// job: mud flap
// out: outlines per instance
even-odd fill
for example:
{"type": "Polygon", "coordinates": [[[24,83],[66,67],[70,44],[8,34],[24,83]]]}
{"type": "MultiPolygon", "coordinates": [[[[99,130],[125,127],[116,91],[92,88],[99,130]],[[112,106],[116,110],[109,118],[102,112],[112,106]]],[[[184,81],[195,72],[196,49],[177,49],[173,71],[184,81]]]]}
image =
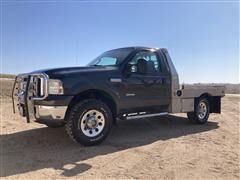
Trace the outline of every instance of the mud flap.
{"type": "Polygon", "coordinates": [[[220,115],[221,111],[221,97],[219,96],[214,96],[210,98],[210,113],[219,113],[220,115]]]}

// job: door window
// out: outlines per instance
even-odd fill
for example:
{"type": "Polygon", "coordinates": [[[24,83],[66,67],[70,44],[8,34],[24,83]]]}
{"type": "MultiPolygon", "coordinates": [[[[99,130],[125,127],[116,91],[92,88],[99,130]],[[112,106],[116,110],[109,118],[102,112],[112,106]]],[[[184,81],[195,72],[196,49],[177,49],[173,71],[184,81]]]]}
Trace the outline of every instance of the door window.
{"type": "Polygon", "coordinates": [[[161,69],[158,57],[156,53],[154,52],[144,51],[140,51],[142,52],[138,52],[129,63],[131,73],[138,73],[137,70],[137,64],[139,60],[145,60],[147,65],[147,73],[151,73],[150,74],[154,73],[158,73],[162,70],[161,69]]]}

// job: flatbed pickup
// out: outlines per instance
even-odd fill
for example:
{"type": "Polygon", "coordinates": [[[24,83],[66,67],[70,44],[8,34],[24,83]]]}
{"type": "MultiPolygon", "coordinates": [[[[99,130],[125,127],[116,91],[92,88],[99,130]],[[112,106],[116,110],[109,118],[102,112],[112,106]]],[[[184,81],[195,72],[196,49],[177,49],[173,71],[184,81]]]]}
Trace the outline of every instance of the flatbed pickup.
{"type": "Polygon", "coordinates": [[[126,47],[112,50],[105,52],[84,67],[74,67],[40,70],[29,73],[17,75],[12,93],[14,113],[16,104],[21,115],[26,117],[28,122],[33,120],[51,126],[66,126],[67,132],[72,139],[84,145],[93,145],[101,143],[107,136],[110,131],[112,124],[119,120],[144,118],[182,112],[187,113],[188,119],[195,123],[204,124],[207,122],[210,113],[221,113],[221,99],[225,94],[225,86],[189,85],[180,86],[177,72],[167,50],[163,48],[158,49],[154,48],[140,47],[126,47]]]}

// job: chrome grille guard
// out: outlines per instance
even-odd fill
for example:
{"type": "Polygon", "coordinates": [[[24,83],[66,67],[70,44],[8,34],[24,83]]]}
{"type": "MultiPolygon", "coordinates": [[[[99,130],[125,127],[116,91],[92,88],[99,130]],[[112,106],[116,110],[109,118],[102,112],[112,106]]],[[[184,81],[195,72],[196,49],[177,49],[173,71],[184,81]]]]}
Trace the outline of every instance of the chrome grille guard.
{"type": "Polygon", "coordinates": [[[20,112],[20,108],[23,112],[22,116],[26,116],[27,122],[29,123],[31,119],[35,119],[35,117],[34,100],[44,100],[48,95],[48,79],[49,79],[48,75],[43,73],[38,73],[40,74],[21,74],[17,76],[16,76],[13,87],[12,91],[12,95],[13,113],[15,113],[15,97],[17,97],[18,104],[17,105],[20,112]]]}

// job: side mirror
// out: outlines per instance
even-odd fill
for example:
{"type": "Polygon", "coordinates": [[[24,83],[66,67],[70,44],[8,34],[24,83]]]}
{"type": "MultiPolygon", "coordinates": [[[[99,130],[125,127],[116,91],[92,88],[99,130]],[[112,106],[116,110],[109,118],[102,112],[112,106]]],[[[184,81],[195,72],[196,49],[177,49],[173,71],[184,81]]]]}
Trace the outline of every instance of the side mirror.
{"type": "Polygon", "coordinates": [[[130,77],[131,75],[131,71],[132,65],[131,64],[127,64],[127,65],[124,70],[123,73],[126,78],[130,77]]]}
{"type": "Polygon", "coordinates": [[[144,59],[139,59],[137,63],[137,72],[140,74],[146,74],[147,72],[147,61],[144,59]]]}

